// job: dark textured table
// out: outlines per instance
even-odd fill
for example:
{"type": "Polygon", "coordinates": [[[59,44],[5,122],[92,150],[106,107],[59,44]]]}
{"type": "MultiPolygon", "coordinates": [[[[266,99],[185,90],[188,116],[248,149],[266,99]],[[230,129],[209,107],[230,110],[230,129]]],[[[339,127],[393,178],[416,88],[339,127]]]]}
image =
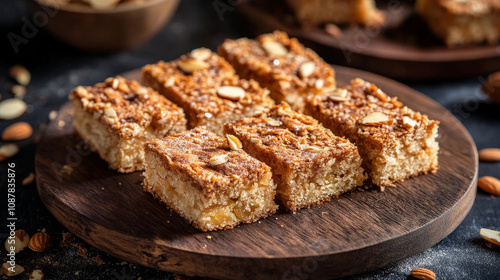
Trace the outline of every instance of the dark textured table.
{"type": "MultiPolygon", "coordinates": [[[[56,110],[67,101],[68,92],[78,85],[91,85],[108,77],[160,60],[170,60],[197,47],[204,46],[214,49],[226,38],[234,38],[253,35],[249,26],[242,22],[231,6],[239,1],[183,1],[171,22],[147,44],[137,50],[112,54],[92,54],[74,50],[58,42],[40,28],[26,44],[21,44],[17,55],[6,38],[9,32],[20,33],[25,20],[32,20],[23,0],[2,0],[0,14],[1,59],[0,64],[0,91],[3,100],[12,97],[10,89],[14,82],[8,78],[8,68],[14,64],[23,64],[31,71],[32,77],[25,100],[29,106],[27,112],[17,120],[0,121],[0,130],[17,121],[27,121],[34,127],[35,133],[48,122],[48,115],[51,110],[56,110]],[[214,4],[229,3],[222,15],[217,13],[214,4]]],[[[45,208],[38,196],[35,183],[27,186],[16,185],[16,206],[17,228],[24,229],[31,235],[43,229],[54,238],[54,246],[46,252],[36,253],[27,249],[16,255],[16,262],[26,268],[26,274],[13,279],[28,279],[27,275],[36,268],[42,269],[47,279],[173,279],[172,274],[128,263],[104,253],[78,240],[62,242],[65,229],[45,208]]],[[[500,279],[500,246],[491,246],[480,238],[478,230],[482,227],[500,230],[500,198],[491,196],[479,189],[473,208],[461,225],[450,235],[436,245],[421,253],[379,270],[348,279],[407,279],[412,268],[425,267],[435,271],[439,279],[500,279]]],[[[409,85],[439,102],[461,120],[474,139],[478,148],[495,147],[500,149],[500,106],[492,104],[478,89],[485,77],[477,76],[470,79],[427,83],[413,83],[409,85]]],[[[7,162],[14,162],[17,181],[21,180],[34,170],[34,157],[36,146],[35,135],[28,140],[18,142],[21,152],[11,159],[0,163],[1,209],[3,223],[7,225],[7,162]]],[[[500,178],[500,163],[479,163],[479,176],[488,175],[500,178]]],[[[9,236],[6,225],[1,227],[0,239],[2,243],[9,236]]],[[[7,254],[2,245],[1,256],[4,263],[7,254]]]]}

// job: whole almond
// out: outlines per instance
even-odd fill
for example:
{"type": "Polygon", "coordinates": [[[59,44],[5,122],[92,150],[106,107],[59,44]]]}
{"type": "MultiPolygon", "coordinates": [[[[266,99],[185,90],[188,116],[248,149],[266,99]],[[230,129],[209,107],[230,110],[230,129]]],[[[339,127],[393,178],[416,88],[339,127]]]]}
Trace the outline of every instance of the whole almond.
{"type": "Polygon", "coordinates": [[[19,152],[19,149],[17,145],[10,143],[9,144],[5,144],[0,147],[0,162],[11,157],[15,155],[19,152]]]}
{"type": "Polygon", "coordinates": [[[489,96],[493,101],[500,104],[500,71],[492,74],[488,77],[487,82],[483,84],[482,88],[483,92],[489,96]]]}
{"type": "Polygon", "coordinates": [[[30,124],[25,122],[19,122],[11,125],[6,128],[5,129],[2,133],[2,139],[5,141],[14,141],[23,140],[28,138],[32,135],[33,131],[33,130],[30,124]]]}
{"type": "Polygon", "coordinates": [[[22,100],[15,98],[10,98],[12,99],[7,99],[1,102],[0,103],[0,119],[4,119],[8,120],[17,118],[21,116],[26,110],[27,108],[27,104],[22,100]]]}
{"type": "Polygon", "coordinates": [[[435,273],[432,271],[428,269],[424,268],[416,268],[411,271],[410,275],[418,279],[425,280],[434,280],[436,277],[435,273]]]}
{"type": "Polygon", "coordinates": [[[29,236],[24,230],[20,229],[21,230],[16,230],[13,238],[7,238],[4,245],[7,252],[11,252],[12,246],[14,250],[13,250],[16,254],[25,249],[30,239],[29,236]]]}
{"type": "Polygon", "coordinates": [[[21,85],[13,85],[11,89],[12,92],[16,98],[23,99],[25,97],[26,93],[26,87],[25,87],[21,85]]]}
{"type": "Polygon", "coordinates": [[[38,269],[36,270],[35,270],[30,274],[29,279],[30,280],[43,280],[44,276],[43,272],[39,269],[38,269]]]}
{"type": "Polygon", "coordinates": [[[500,161],[500,149],[498,148],[487,148],[479,151],[479,159],[480,161],[491,162],[495,162],[500,161]]]}
{"type": "Polygon", "coordinates": [[[388,121],[389,119],[389,117],[383,113],[381,112],[373,112],[364,117],[361,121],[362,124],[373,125],[379,125],[388,121]]]}
{"type": "Polygon", "coordinates": [[[51,236],[44,232],[37,232],[36,234],[32,236],[28,244],[28,247],[32,250],[36,252],[43,252],[49,249],[52,245],[52,241],[51,236]]]}
{"type": "Polygon", "coordinates": [[[500,180],[490,176],[484,176],[478,179],[478,187],[482,189],[484,191],[493,195],[500,196],[500,180]]]}
{"type": "Polygon", "coordinates": [[[24,273],[24,267],[20,266],[21,265],[16,264],[12,267],[9,263],[5,262],[7,263],[2,264],[1,271],[2,269],[3,274],[10,277],[11,276],[15,276],[21,274],[23,271],[24,273]]]}
{"type": "Polygon", "coordinates": [[[15,65],[10,68],[10,69],[9,73],[11,77],[17,81],[20,85],[27,86],[30,82],[31,78],[31,74],[30,73],[24,66],[20,65],[15,65]]]}
{"type": "Polygon", "coordinates": [[[198,70],[202,70],[209,69],[210,65],[207,63],[203,61],[195,59],[187,59],[179,62],[179,67],[183,72],[188,73],[188,74],[198,70]]]}
{"type": "Polygon", "coordinates": [[[492,229],[481,228],[480,230],[480,234],[482,238],[483,238],[489,242],[498,245],[500,245],[500,231],[490,230],[492,229]]]}

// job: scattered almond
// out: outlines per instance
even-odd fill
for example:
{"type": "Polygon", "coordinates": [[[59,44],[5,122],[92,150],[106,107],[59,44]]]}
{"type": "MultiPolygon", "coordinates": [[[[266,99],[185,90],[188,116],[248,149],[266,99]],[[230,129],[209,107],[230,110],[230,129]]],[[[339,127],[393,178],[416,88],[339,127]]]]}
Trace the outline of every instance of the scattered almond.
{"type": "Polygon", "coordinates": [[[179,63],[179,67],[183,72],[188,73],[192,73],[193,71],[209,69],[210,67],[211,66],[207,63],[206,62],[195,59],[187,59],[180,62],[179,63]]]}
{"type": "Polygon", "coordinates": [[[25,122],[19,122],[11,125],[6,128],[5,129],[2,133],[2,139],[5,141],[14,141],[23,140],[28,138],[32,135],[33,131],[33,130],[30,124],[25,122]]]}
{"type": "Polygon", "coordinates": [[[19,152],[19,149],[17,145],[9,143],[10,144],[5,144],[0,147],[0,162],[15,155],[19,152]]]}
{"type": "Polygon", "coordinates": [[[58,115],[58,112],[54,110],[50,111],[50,112],[48,116],[49,120],[51,120],[51,121],[55,119],[58,115]]]}
{"type": "Polygon", "coordinates": [[[328,95],[328,98],[334,101],[345,101],[349,100],[347,97],[347,93],[348,93],[346,89],[343,89],[340,88],[336,89],[328,95]]]}
{"type": "Polygon", "coordinates": [[[500,161],[500,149],[498,148],[487,148],[479,151],[479,159],[480,161],[491,162],[495,162],[500,161]]]}
{"type": "Polygon", "coordinates": [[[336,38],[342,35],[342,31],[341,30],[337,25],[329,23],[331,24],[325,24],[325,32],[332,36],[332,37],[336,38]]]}
{"type": "Polygon", "coordinates": [[[424,268],[416,268],[411,271],[410,275],[418,279],[425,280],[434,280],[436,277],[435,273],[432,271],[428,269],[424,268]]]}
{"type": "Polygon", "coordinates": [[[309,76],[314,72],[315,68],[315,63],[313,62],[305,62],[307,63],[303,63],[299,68],[299,73],[302,78],[305,78],[309,76]]]}
{"type": "Polygon", "coordinates": [[[21,274],[23,271],[24,273],[24,267],[20,266],[21,265],[16,264],[12,267],[9,263],[5,262],[7,263],[2,264],[2,270],[3,274],[10,277],[11,276],[15,276],[21,274]]]}
{"type": "Polygon", "coordinates": [[[38,269],[36,270],[35,270],[30,274],[29,279],[32,280],[43,280],[44,276],[43,272],[39,269],[38,269]]]}
{"type": "Polygon", "coordinates": [[[104,114],[109,117],[113,118],[117,117],[117,114],[115,110],[111,107],[108,107],[104,109],[104,114]]]}
{"type": "Polygon", "coordinates": [[[118,4],[120,0],[86,0],[93,8],[101,10],[104,9],[109,9],[114,7],[118,4]]]}
{"type": "Polygon", "coordinates": [[[245,96],[245,90],[242,88],[234,86],[223,86],[217,89],[217,94],[221,97],[232,100],[238,100],[245,96]]]}
{"type": "Polygon", "coordinates": [[[47,233],[43,232],[37,232],[36,234],[32,236],[28,244],[28,247],[32,250],[36,252],[43,252],[49,249],[52,245],[52,240],[50,236],[47,233]]]}
{"type": "Polygon", "coordinates": [[[27,177],[23,179],[22,184],[24,186],[30,185],[32,182],[33,184],[33,182],[35,178],[35,174],[31,172],[27,177]]]}
{"type": "Polygon", "coordinates": [[[216,166],[227,162],[227,155],[223,154],[225,155],[218,155],[211,157],[209,161],[212,166],[216,166]]]}
{"type": "Polygon", "coordinates": [[[241,149],[242,148],[242,144],[240,140],[235,136],[233,135],[227,134],[226,137],[228,141],[228,143],[231,149],[232,150],[236,151],[241,149]]]}
{"type": "Polygon", "coordinates": [[[22,100],[15,98],[10,98],[12,99],[7,99],[1,102],[0,103],[0,119],[4,119],[8,120],[17,118],[21,116],[26,110],[27,108],[27,104],[22,100]]]}
{"type": "Polygon", "coordinates": [[[262,46],[265,51],[271,56],[283,56],[287,54],[288,52],[287,48],[284,47],[281,43],[274,41],[267,41],[263,43],[262,42],[262,46]]]}
{"type": "Polygon", "coordinates": [[[16,230],[15,233],[14,238],[7,238],[4,245],[7,252],[12,252],[11,247],[13,247],[16,254],[25,249],[30,239],[29,236],[24,230],[20,229],[21,230],[16,230]]]}
{"type": "Polygon", "coordinates": [[[481,228],[480,230],[480,234],[482,238],[483,238],[489,242],[498,245],[500,245],[500,231],[490,230],[492,229],[481,228]]]}
{"type": "Polygon", "coordinates": [[[15,65],[10,68],[9,75],[18,82],[20,85],[27,86],[30,82],[31,78],[31,74],[30,73],[24,66],[20,65],[15,65]]]}
{"type": "Polygon", "coordinates": [[[500,104],[500,71],[492,74],[488,77],[487,81],[482,87],[483,92],[489,96],[495,102],[500,104]]]}
{"type": "Polygon", "coordinates": [[[25,97],[26,93],[26,88],[24,86],[20,85],[13,85],[11,89],[12,92],[16,98],[23,99],[25,97]]]}
{"type": "Polygon", "coordinates": [[[206,48],[199,48],[191,51],[191,57],[192,57],[197,60],[204,61],[209,58],[212,53],[211,50],[210,50],[206,48]]]}
{"type": "Polygon", "coordinates": [[[383,113],[381,112],[373,112],[364,117],[361,122],[362,124],[371,125],[379,125],[388,121],[389,119],[389,117],[383,113]]]}
{"type": "Polygon", "coordinates": [[[272,126],[277,127],[282,125],[282,122],[274,119],[269,119],[267,122],[268,124],[272,126]]]}
{"type": "Polygon", "coordinates": [[[417,122],[417,121],[407,116],[404,116],[403,118],[403,122],[404,126],[408,127],[406,128],[411,128],[415,126],[417,122]]]}
{"type": "Polygon", "coordinates": [[[307,151],[314,152],[320,152],[324,149],[322,149],[316,146],[308,146],[304,149],[307,151]]]}
{"type": "Polygon", "coordinates": [[[496,178],[489,176],[484,176],[478,179],[478,187],[482,189],[484,191],[491,194],[498,196],[500,196],[500,181],[496,178]]]}

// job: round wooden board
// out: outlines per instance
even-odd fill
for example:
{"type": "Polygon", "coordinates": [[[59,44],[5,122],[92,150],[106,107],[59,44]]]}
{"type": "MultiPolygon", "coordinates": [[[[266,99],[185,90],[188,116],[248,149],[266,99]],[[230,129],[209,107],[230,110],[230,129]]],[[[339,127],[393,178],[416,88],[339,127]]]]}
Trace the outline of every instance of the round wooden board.
{"type": "Polygon", "coordinates": [[[448,48],[439,40],[432,33],[423,21],[414,12],[414,1],[407,0],[401,1],[376,1],[386,16],[386,25],[382,28],[373,28],[357,27],[343,28],[342,36],[334,37],[326,33],[324,29],[320,27],[303,28],[297,23],[284,1],[246,0],[239,10],[251,23],[254,29],[262,33],[280,30],[287,32],[290,36],[299,38],[303,42],[310,46],[329,62],[362,69],[397,79],[410,80],[433,80],[471,77],[500,70],[500,45],[483,45],[448,48]]]}
{"type": "MultiPolygon", "coordinates": [[[[107,164],[96,153],[88,154],[77,149],[79,141],[72,128],[71,103],[62,107],[57,118],[50,123],[38,147],[36,157],[36,170],[39,194],[49,211],[69,230],[90,244],[114,256],[143,265],[186,275],[228,279],[294,279],[306,275],[316,279],[336,278],[376,269],[424,250],[440,241],[454,230],[466,216],[475,199],[478,162],[475,144],[462,124],[442,107],[427,97],[399,83],[377,75],[353,69],[335,66],[340,85],[355,77],[360,77],[377,84],[390,95],[394,95],[414,109],[428,114],[430,118],[440,120],[440,170],[435,174],[422,175],[397,184],[397,188],[387,188],[384,193],[376,189],[352,192],[319,206],[301,210],[296,214],[282,212],[255,223],[242,225],[230,230],[204,233],[197,230],[176,214],[167,210],[164,205],[142,190],[142,173],[122,174],[109,169],[107,164]],[[61,120],[67,124],[61,128],[58,124],[61,120]],[[73,168],[63,168],[64,164],[73,168]]],[[[138,78],[139,70],[124,75],[130,78],[138,78]]]]}

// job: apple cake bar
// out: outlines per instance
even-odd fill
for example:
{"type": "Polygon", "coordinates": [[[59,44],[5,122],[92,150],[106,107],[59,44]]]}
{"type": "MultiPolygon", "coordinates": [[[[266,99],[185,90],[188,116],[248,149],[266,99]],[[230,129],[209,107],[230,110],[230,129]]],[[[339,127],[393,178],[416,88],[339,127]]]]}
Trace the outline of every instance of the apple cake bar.
{"type": "Polygon", "coordinates": [[[362,185],[365,178],[357,148],[347,140],[335,135],[312,118],[292,110],[289,105],[283,102],[281,105],[273,107],[270,111],[257,117],[245,118],[235,122],[225,123],[224,132],[238,138],[241,142],[245,151],[270,166],[277,186],[277,200],[285,209],[293,211],[321,203],[362,185]]]}
{"type": "Polygon", "coordinates": [[[375,4],[375,0],[287,0],[289,6],[294,12],[296,17],[303,25],[312,26],[329,23],[335,23],[342,24],[346,23],[351,24],[359,24],[369,26],[379,26],[383,24],[385,20],[385,17],[384,13],[377,9],[375,4]]]}
{"type": "Polygon", "coordinates": [[[363,166],[368,173],[373,184],[378,186],[383,187],[419,174],[437,170],[439,145],[436,139],[438,135],[438,121],[430,120],[427,116],[414,111],[405,106],[395,97],[390,97],[375,85],[358,78],[351,81],[350,85],[336,90],[329,95],[319,96],[310,96],[306,108],[307,113],[318,120],[335,134],[346,137],[357,145],[360,154],[363,159],[363,166]]]}
{"type": "Polygon", "coordinates": [[[184,131],[186,127],[186,122],[182,109],[178,107],[150,88],[144,87],[135,81],[130,81],[118,76],[114,78],[109,78],[103,83],[99,83],[92,87],[84,87],[80,86],[71,92],[70,97],[74,106],[74,119],[73,124],[76,131],[86,143],[90,145],[92,150],[99,153],[100,157],[109,163],[111,168],[123,173],[131,172],[144,169],[143,165],[144,159],[143,145],[147,141],[154,138],[162,138],[169,134],[184,131]]]}
{"type": "Polygon", "coordinates": [[[485,41],[492,44],[497,43],[500,38],[500,1],[495,0],[419,0],[416,3],[417,13],[426,21],[433,32],[445,42],[447,46],[452,47],[460,45],[483,43],[485,41]]]}
{"type": "Polygon", "coordinates": [[[146,65],[142,71],[142,80],[144,84],[152,87],[184,109],[188,123],[189,128],[204,126],[222,137],[223,123],[260,113],[274,105],[274,101],[269,96],[269,90],[261,88],[257,81],[240,79],[225,59],[207,49],[202,48],[194,50],[178,59],[169,63],[160,62],[155,65],[146,65]]]}
{"type": "Polygon", "coordinates": [[[255,40],[244,38],[236,40],[226,40],[218,49],[219,54],[231,63],[241,77],[258,81],[262,86],[268,88],[271,92],[271,97],[278,103],[284,101],[291,105],[293,109],[300,111],[304,110],[305,98],[308,94],[319,94],[336,89],[334,69],[326,63],[312,50],[304,47],[297,39],[290,39],[286,33],[279,31],[273,33],[261,35],[255,40]]]}
{"type": "Polygon", "coordinates": [[[174,134],[162,139],[151,140],[145,146],[145,157],[144,188],[176,212],[190,221],[194,226],[203,231],[232,228],[241,223],[250,223],[274,213],[278,207],[275,203],[276,186],[273,181],[270,167],[245,153],[241,148],[241,143],[232,137],[224,138],[218,136],[203,127],[199,127],[182,133],[174,134]]]}

